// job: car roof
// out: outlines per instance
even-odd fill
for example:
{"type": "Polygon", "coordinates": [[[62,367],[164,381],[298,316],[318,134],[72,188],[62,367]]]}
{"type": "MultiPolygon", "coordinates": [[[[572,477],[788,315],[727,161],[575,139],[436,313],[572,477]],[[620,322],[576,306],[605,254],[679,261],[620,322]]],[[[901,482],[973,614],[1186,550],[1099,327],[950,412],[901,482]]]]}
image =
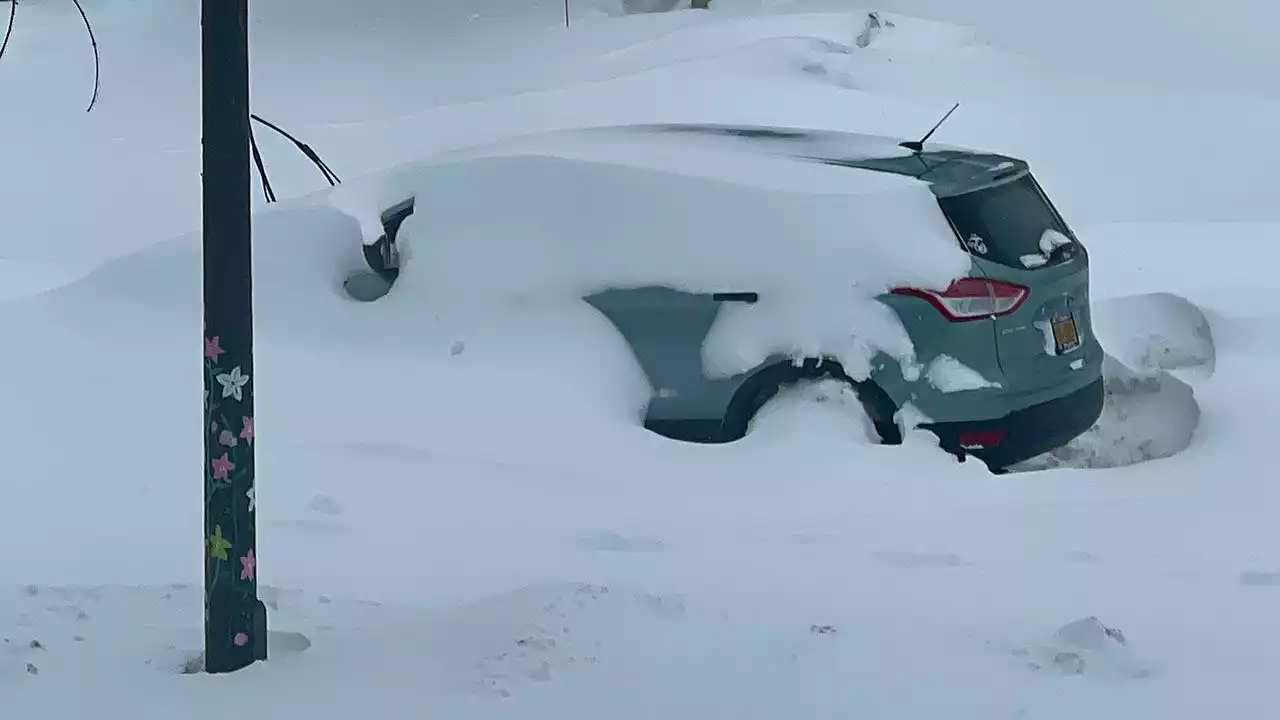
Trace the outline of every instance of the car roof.
{"type": "Polygon", "coordinates": [[[830,165],[905,176],[925,182],[937,197],[955,196],[1015,179],[1030,172],[1026,162],[1010,156],[936,144],[925,145],[918,152],[905,147],[901,139],[839,131],[744,125],[668,123],[612,128],[618,130],[661,134],[676,134],[741,141],[768,152],[779,152],[794,158],[830,165]]]}
{"type": "MultiPolygon", "coordinates": [[[[669,175],[754,188],[814,195],[859,195],[893,193],[929,193],[929,185],[907,174],[880,171],[849,172],[847,168],[817,161],[761,143],[744,143],[738,138],[711,133],[698,134],[675,132],[677,126],[609,125],[536,132],[455,150],[402,169],[412,174],[426,169],[436,174],[469,166],[478,172],[481,168],[504,164],[515,173],[542,163],[549,173],[555,165],[576,164],[583,174],[606,168],[625,169],[633,175],[651,173],[656,177],[669,175]]],[[[891,157],[896,145],[883,139],[868,138],[860,153],[869,157],[891,157]]],[[[852,141],[847,137],[841,139],[847,148],[852,141]]]]}

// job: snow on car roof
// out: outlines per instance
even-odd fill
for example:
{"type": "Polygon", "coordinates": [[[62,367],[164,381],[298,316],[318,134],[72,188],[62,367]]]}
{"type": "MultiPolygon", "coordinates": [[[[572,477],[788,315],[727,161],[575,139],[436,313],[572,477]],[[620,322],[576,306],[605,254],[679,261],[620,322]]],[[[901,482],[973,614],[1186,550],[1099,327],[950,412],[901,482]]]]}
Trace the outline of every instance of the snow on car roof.
{"type": "MultiPolygon", "coordinates": [[[[766,189],[807,193],[859,195],[927,188],[926,184],[912,178],[869,169],[864,172],[811,162],[766,145],[734,142],[733,138],[670,132],[680,126],[615,126],[540,133],[441,156],[432,165],[495,157],[541,157],[631,167],[766,189]]],[[[863,154],[867,157],[897,157],[906,154],[892,139],[841,132],[844,155],[863,154]]],[[[831,144],[814,143],[815,151],[831,144]]]]}
{"type": "Polygon", "coordinates": [[[416,208],[398,232],[403,267],[394,290],[383,303],[413,308],[427,318],[454,308],[563,302],[577,308],[583,298],[604,290],[659,286],[694,293],[753,291],[760,297],[747,315],[726,311],[704,346],[706,372],[722,376],[746,370],[775,353],[836,357],[853,376],[864,376],[878,350],[911,366],[914,350],[895,316],[875,299],[894,285],[944,287],[971,266],[926,183],[903,175],[833,166],[723,142],[676,134],[622,133],[599,129],[549,133],[455,153],[379,176],[377,184],[347,184],[333,195],[349,214],[360,203],[376,212],[412,196],[416,208]]]}

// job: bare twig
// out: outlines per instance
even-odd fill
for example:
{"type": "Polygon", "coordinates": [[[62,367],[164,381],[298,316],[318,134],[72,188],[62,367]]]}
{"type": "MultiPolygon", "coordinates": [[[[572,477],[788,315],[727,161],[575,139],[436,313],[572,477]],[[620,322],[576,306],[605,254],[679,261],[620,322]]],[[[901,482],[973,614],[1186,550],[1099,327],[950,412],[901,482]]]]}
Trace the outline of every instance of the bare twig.
{"type": "Polygon", "coordinates": [[[95,35],[89,20],[80,1],[81,0],[72,0],[80,14],[84,23],[90,39],[94,56],[94,86],[92,96],[86,112],[91,112],[95,106],[99,96],[101,81],[101,67],[99,50],[95,35]]]}
{"type": "Polygon", "coordinates": [[[10,12],[7,27],[2,41],[0,41],[0,58],[2,58],[6,50],[13,31],[16,14],[17,0],[10,0],[10,12]]]}
{"type": "Polygon", "coordinates": [[[251,114],[250,118],[279,134],[294,144],[311,162],[317,166],[332,187],[342,182],[339,178],[309,145],[301,141],[277,125],[255,114],[251,114]]]}
{"type": "Polygon", "coordinates": [[[256,138],[250,127],[249,134],[252,156],[260,176],[265,197],[268,203],[273,203],[277,201],[276,195],[268,177],[256,138]]]}

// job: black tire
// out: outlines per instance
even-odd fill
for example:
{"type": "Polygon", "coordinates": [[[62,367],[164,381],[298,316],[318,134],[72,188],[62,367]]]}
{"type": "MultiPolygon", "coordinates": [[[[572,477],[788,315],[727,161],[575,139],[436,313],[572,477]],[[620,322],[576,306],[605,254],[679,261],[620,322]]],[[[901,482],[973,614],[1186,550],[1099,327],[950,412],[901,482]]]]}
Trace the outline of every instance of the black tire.
{"type": "Polygon", "coordinates": [[[730,441],[740,439],[746,435],[755,416],[765,405],[783,391],[803,382],[834,380],[843,382],[853,389],[880,439],[881,444],[896,445],[903,443],[902,431],[895,419],[897,409],[891,398],[880,387],[869,381],[854,381],[837,362],[826,360],[807,360],[799,366],[789,363],[776,365],[761,371],[744,386],[733,399],[722,425],[724,438],[730,441]]]}

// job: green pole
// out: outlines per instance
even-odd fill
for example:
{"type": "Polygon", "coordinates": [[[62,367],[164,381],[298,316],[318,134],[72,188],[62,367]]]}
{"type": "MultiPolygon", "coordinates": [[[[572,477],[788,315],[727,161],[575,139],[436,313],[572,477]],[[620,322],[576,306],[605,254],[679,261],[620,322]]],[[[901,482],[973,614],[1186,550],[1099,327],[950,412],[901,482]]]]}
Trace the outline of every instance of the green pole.
{"type": "Polygon", "coordinates": [[[202,245],[204,318],[204,501],[205,670],[210,673],[232,672],[267,658],[266,611],[257,594],[257,548],[255,518],[254,406],[249,113],[248,0],[202,0],[202,38],[203,212],[202,245]]]}

